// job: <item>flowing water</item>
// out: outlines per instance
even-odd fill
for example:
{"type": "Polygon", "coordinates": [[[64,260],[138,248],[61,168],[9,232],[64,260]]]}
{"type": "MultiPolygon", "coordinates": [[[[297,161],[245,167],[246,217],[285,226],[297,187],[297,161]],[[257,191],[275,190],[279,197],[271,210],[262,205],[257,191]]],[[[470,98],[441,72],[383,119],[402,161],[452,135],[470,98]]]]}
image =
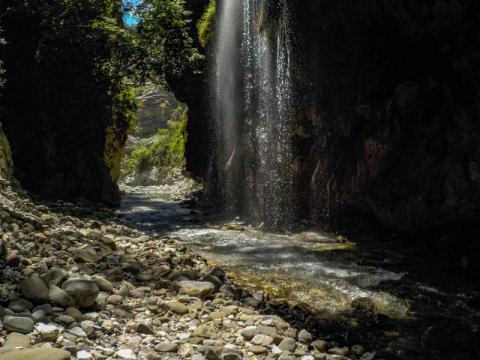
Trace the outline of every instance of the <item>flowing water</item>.
{"type": "MultiPolygon", "coordinates": [[[[306,303],[327,318],[334,317],[348,309],[353,300],[368,297],[374,301],[377,312],[392,320],[386,328],[380,327],[374,337],[397,336],[406,337],[413,344],[397,341],[400,350],[387,350],[395,352],[415,349],[416,353],[395,357],[384,355],[385,359],[442,359],[442,355],[421,357],[417,354],[430,354],[423,346],[446,351],[451,350],[452,340],[462,352],[478,339],[480,313],[473,304],[480,300],[479,289],[462,287],[448,290],[437,288],[428,282],[405,270],[399,271],[389,266],[391,260],[401,255],[395,250],[379,247],[375,249],[380,255],[370,255],[350,241],[339,241],[334,235],[315,232],[304,232],[293,234],[276,234],[235,221],[218,220],[178,200],[185,191],[179,184],[172,186],[160,186],[128,189],[118,213],[123,222],[134,228],[172,238],[191,247],[204,256],[212,266],[218,265],[229,271],[236,283],[254,292],[263,291],[278,299],[285,299],[291,304],[306,303]]],[[[409,259],[412,264],[422,263],[422,254],[417,254],[417,258],[409,259]]],[[[431,279],[438,279],[441,275],[431,273],[431,279]]]]}
{"type": "Polygon", "coordinates": [[[215,48],[214,64],[211,80],[213,90],[212,105],[216,126],[216,138],[218,146],[216,170],[219,192],[226,209],[235,213],[248,214],[250,218],[262,221],[272,228],[278,228],[292,222],[292,183],[291,118],[292,86],[290,76],[289,35],[289,13],[287,1],[239,0],[223,0],[218,3],[219,20],[215,48]]]}

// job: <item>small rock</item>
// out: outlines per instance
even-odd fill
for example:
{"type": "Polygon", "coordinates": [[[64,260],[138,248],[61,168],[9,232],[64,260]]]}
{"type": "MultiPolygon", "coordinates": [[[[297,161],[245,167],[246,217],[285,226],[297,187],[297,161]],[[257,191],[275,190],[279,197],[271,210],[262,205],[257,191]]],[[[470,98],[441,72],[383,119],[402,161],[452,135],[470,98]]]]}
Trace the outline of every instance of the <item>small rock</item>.
{"type": "Polygon", "coordinates": [[[77,338],[86,338],[88,337],[87,334],[82,328],[78,327],[73,327],[73,328],[66,330],[66,332],[76,337],[77,338]]]}
{"type": "Polygon", "coordinates": [[[90,280],[80,279],[70,279],[63,283],[62,288],[65,292],[73,298],[78,306],[85,308],[89,307],[93,305],[99,293],[99,289],[97,285],[94,281],[90,280]]]}
{"type": "Polygon", "coordinates": [[[19,299],[17,300],[12,300],[9,304],[8,308],[13,311],[17,313],[20,313],[26,311],[31,311],[33,307],[33,304],[29,301],[25,299],[19,299]]]}
{"type": "Polygon", "coordinates": [[[295,339],[291,338],[287,338],[283,340],[282,340],[278,346],[281,350],[293,352],[294,351],[296,347],[296,343],[295,339]]]}
{"type": "Polygon", "coordinates": [[[85,249],[76,249],[75,252],[72,257],[75,262],[78,263],[97,264],[100,260],[100,259],[93,248],[89,248],[85,249]]]}
{"type": "Polygon", "coordinates": [[[273,342],[273,338],[267,335],[263,334],[259,334],[255,336],[254,337],[251,341],[252,343],[256,345],[267,346],[272,344],[273,342]]]}
{"type": "Polygon", "coordinates": [[[259,333],[259,331],[255,329],[245,329],[240,331],[240,334],[245,340],[249,341],[254,338],[253,337],[259,333]]]}
{"type": "Polygon", "coordinates": [[[81,311],[74,307],[70,307],[65,310],[65,315],[69,316],[76,320],[78,322],[80,322],[84,320],[84,319],[83,315],[81,311]]]}
{"type": "Polygon", "coordinates": [[[34,327],[34,321],[30,318],[26,317],[14,316],[8,316],[8,315],[4,317],[3,322],[4,327],[8,330],[14,332],[25,333],[29,333],[33,331],[34,327]]]}
{"type": "Polygon", "coordinates": [[[168,308],[173,312],[177,314],[185,314],[189,312],[189,310],[187,306],[176,301],[172,301],[172,302],[167,303],[168,308]]]}
{"type": "Polygon", "coordinates": [[[311,343],[313,338],[311,334],[306,330],[304,329],[300,331],[298,335],[298,341],[301,343],[308,345],[311,343]]]}
{"type": "Polygon", "coordinates": [[[37,302],[47,302],[49,299],[49,291],[47,286],[41,278],[37,275],[35,275],[23,280],[20,284],[20,290],[23,296],[28,299],[37,302]]]}
{"type": "Polygon", "coordinates": [[[58,287],[54,285],[50,285],[49,290],[49,300],[52,304],[62,306],[60,307],[66,308],[71,307],[75,305],[75,300],[63,290],[58,287]]]}
{"type": "Polygon", "coordinates": [[[82,350],[77,353],[76,356],[78,360],[86,360],[93,359],[93,355],[90,352],[82,350]]]}
{"type": "Polygon", "coordinates": [[[154,349],[158,352],[176,352],[178,348],[178,344],[174,343],[160,343],[156,345],[154,349]]]}
{"type": "Polygon", "coordinates": [[[263,354],[268,352],[268,349],[266,347],[254,345],[250,345],[248,349],[248,350],[254,354],[258,355],[259,354],[263,354]]]}
{"type": "Polygon", "coordinates": [[[326,353],[328,349],[328,344],[326,341],[322,340],[319,339],[312,342],[311,345],[312,347],[322,353],[326,353]]]}
{"type": "Polygon", "coordinates": [[[15,268],[19,266],[21,262],[21,258],[19,255],[18,251],[14,250],[16,251],[7,251],[7,253],[5,257],[5,265],[11,267],[15,268]]]}
{"type": "Polygon", "coordinates": [[[154,331],[147,325],[143,323],[139,323],[141,324],[138,324],[137,329],[136,328],[137,333],[144,334],[154,335],[154,331]]]}
{"type": "Polygon", "coordinates": [[[215,290],[215,286],[211,282],[193,281],[179,281],[178,284],[180,292],[189,295],[200,297],[204,297],[209,295],[215,290]]]}
{"type": "Polygon", "coordinates": [[[137,358],[137,357],[134,352],[130,349],[121,349],[114,354],[121,359],[130,360],[136,360],[137,358]]]}
{"type": "Polygon", "coordinates": [[[39,338],[44,342],[55,342],[57,339],[60,332],[60,328],[52,324],[45,324],[41,323],[36,325],[36,329],[39,335],[39,338]]]}
{"type": "Polygon", "coordinates": [[[113,290],[113,286],[111,282],[102,277],[98,276],[97,275],[94,279],[94,280],[98,287],[100,291],[105,291],[103,292],[111,293],[113,290]]]}
{"type": "Polygon", "coordinates": [[[34,307],[32,311],[35,312],[40,310],[44,311],[47,315],[51,315],[53,313],[52,310],[52,306],[49,304],[41,304],[43,305],[39,305],[35,307],[34,307]]]}
{"type": "Polygon", "coordinates": [[[361,357],[365,352],[365,348],[363,346],[359,345],[353,345],[351,349],[352,354],[356,355],[357,357],[361,357]]]}
{"type": "Polygon", "coordinates": [[[123,297],[120,295],[118,295],[114,294],[109,297],[107,301],[108,303],[114,305],[118,305],[122,303],[123,297]]]}
{"type": "Polygon", "coordinates": [[[364,353],[360,359],[361,360],[373,360],[375,357],[375,353],[365,352],[367,353],[364,353]]]}
{"type": "Polygon", "coordinates": [[[327,351],[331,354],[342,356],[346,357],[349,353],[349,351],[348,347],[344,347],[340,348],[339,347],[335,347],[328,350],[330,351],[327,351]]]}
{"type": "Polygon", "coordinates": [[[43,322],[41,323],[46,323],[48,322],[48,318],[47,315],[44,310],[38,310],[32,313],[32,318],[34,322],[34,323],[38,323],[43,322]]]}

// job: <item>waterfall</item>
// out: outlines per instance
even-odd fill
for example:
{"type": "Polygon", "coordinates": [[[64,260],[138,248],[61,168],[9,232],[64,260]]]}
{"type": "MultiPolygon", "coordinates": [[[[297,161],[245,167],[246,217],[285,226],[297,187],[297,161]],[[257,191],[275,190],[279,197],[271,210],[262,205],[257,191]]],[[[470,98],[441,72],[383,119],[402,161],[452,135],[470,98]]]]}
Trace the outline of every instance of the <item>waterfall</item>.
{"type": "Polygon", "coordinates": [[[220,0],[217,4],[218,16],[212,77],[213,93],[213,111],[216,127],[216,171],[219,194],[227,210],[249,217],[259,222],[263,222],[271,228],[281,228],[293,222],[292,195],[292,117],[292,94],[290,73],[289,44],[289,21],[288,0],[220,0]]]}

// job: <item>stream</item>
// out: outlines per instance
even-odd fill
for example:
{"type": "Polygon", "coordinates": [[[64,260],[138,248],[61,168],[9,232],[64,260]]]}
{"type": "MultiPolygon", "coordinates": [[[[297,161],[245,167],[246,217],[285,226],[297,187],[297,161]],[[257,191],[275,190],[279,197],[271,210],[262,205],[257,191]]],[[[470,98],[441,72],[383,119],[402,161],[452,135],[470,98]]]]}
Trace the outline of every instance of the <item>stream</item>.
{"type": "MultiPolygon", "coordinates": [[[[479,340],[480,314],[478,310],[479,289],[455,289],[450,292],[441,290],[419,280],[404,270],[398,270],[387,261],[382,265],[377,256],[369,255],[353,242],[328,234],[310,231],[293,234],[275,234],[244,224],[238,220],[220,221],[206,215],[182,201],[175,186],[128,188],[118,214],[122,222],[141,230],[155,233],[172,238],[187,245],[207,259],[212,266],[217,265],[228,271],[237,283],[257,295],[267,293],[277,300],[285,300],[291,305],[306,303],[325,319],[335,318],[351,309],[352,300],[369,297],[375,303],[375,311],[382,321],[377,321],[369,336],[363,334],[366,330],[360,327],[358,336],[350,335],[366,342],[368,337],[378,337],[372,343],[379,347],[384,358],[404,359],[425,354],[425,359],[442,359],[446,353],[454,349],[458,359],[468,359],[473,344],[479,340]]],[[[389,257],[388,253],[382,252],[380,256],[389,257]]],[[[392,254],[392,260],[399,254],[392,254]]]]}

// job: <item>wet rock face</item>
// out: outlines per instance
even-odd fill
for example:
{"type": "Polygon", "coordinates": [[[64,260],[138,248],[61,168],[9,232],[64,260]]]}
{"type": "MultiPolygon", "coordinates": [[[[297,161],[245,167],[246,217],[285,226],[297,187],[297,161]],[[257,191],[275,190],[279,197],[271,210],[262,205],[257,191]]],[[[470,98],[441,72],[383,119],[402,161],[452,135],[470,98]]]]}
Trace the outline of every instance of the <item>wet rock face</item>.
{"type": "Polygon", "coordinates": [[[298,218],[312,218],[318,222],[335,221],[338,216],[350,210],[367,212],[385,225],[396,230],[411,230],[428,229],[447,224],[469,223],[479,219],[480,180],[478,171],[480,158],[480,130],[478,124],[479,58],[472,54],[478,50],[478,2],[438,0],[428,3],[406,2],[303,0],[293,4],[299,45],[295,50],[297,62],[295,77],[298,103],[297,135],[294,139],[297,156],[297,181],[299,200],[309,205],[298,214],[298,218]]]}
{"type": "MultiPolygon", "coordinates": [[[[343,226],[345,215],[365,213],[385,226],[398,231],[413,231],[434,229],[444,225],[475,223],[480,217],[480,131],[477,119],[479,115],[479,72],[478,43],[480,5],[475,1],[434,0],[426,4],[419,1],[412,2],[327,0],[303,0],[291,2],[292,17],[290,54],[292,78],[295,96],[292,124],[294,184],[295,220],[307,219],[318,225],[343,226]]],[[[215,152],[215,142],[188,137],[187,146],[187,164],[196,164],[188,169],[200,177],[207,174],[215,152]]],[[[193,114],[200,119],[190,124],[190,131],[198,134],[211,126],[207,118],[192,107],[193,114]]]]}

